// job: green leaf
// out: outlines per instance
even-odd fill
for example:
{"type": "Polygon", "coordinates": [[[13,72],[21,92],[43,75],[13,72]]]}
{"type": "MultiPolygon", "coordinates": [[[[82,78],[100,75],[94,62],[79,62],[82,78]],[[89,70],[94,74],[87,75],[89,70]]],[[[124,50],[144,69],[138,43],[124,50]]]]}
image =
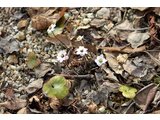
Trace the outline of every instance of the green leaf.
{"type": "Polygon", "coordinates": [[[138,89],[125,85],[121,85],[119,89],[120,92],[122,92],[122,95],[127,98],[130,98],[131,99],[135,97],[137,90],[138,89]]]}
{"type": "Polygon", "coordinates": [[[43,87],[43,91],[47,96],[51,98],[55,97],[59,99],[62,99],[68,95],[69,91],[69,87],[67,85],[67,80],[62,76],[55,76],[53,77],[49,80],[49,81],[45,83],[43,87]]]}
{"type": "Polygon", "coordinates": [[[29,52],[28,56],[27,57],[27,66],[31,69],[35,68],[36,67],[41,63],[39,59],[37,58],[35,53],[33,52],[29,52]]]}

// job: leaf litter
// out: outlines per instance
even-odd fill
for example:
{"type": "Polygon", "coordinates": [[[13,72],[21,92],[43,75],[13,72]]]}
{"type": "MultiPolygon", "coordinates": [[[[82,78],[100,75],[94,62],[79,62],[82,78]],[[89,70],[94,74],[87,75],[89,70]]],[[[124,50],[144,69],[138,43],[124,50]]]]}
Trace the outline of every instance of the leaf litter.
{"type": "Polygon", "coordinates": [[[27,114],[34,113],[90,113],[101,113],[105,114],[116,113],[134,113],[138,114],[143,113],[150,113],[154,114],[159,113],[160,94],[159,87],[160,80],[159,79],[160,70],[159,53],[159,14],[159,8],[98,8],[91,8],[0,8],[0,16],[2,23],[0,30],[0,105],[0,111],[5,114],[8,113],[27,114]],[[52,80],[58,75],[60,80],[52,80]]]}

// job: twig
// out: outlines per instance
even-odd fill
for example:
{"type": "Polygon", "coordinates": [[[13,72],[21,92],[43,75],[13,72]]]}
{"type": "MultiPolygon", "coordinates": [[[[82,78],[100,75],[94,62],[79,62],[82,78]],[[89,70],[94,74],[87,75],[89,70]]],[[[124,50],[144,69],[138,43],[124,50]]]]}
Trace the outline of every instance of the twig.
{"type": "Polygon", "coordinates": [[[107,52],[118,52],[125,53],[129,53],[142,52],[146,50],[146,46],[142,46],[138,48],[133,48],[135,49],[128,47],[98,47],[98,49],[101,49],[107,52]]]}
{"type": "Polygon", "coordinates": [[[90,74],[82,75],[74,75],[62,74],[57,74],[55,75],[59,75],[69,78],[82,78],[89,79],[94,78],[94,75],[90,74]]]}
{"type": "Polygon", "coordinates": [[[145,51],[143,52],[146,53],[156,64],[160,66],[160,60],[159,60],[151,55],[149,52],[145,51]]]}
{"type": "Polygon", "coordinates": [[[145,27],[143,28],[137,28],[133,29],[135,28],[131,29],[120,28],[116,28],[117,30],[126,31],[139,31],[148,30],[149,28],[150,27],[145,27]]]}

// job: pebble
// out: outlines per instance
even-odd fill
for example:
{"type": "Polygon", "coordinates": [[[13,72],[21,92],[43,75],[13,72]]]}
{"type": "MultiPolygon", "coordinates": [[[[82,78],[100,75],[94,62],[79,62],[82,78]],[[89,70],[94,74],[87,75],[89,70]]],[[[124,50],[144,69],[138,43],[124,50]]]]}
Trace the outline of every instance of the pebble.
{"type": "Polygon", "coordinates": [[[24,32],[20,31],[15,35],[15,38],[20,41],[22,41],[26,39],[26,36],[24,32]]]}
{"type": "Polygon", "coordinates": [[[110,9],[108,8],[101,8],[98,12],[97,10],[96,16],[97,18],[101,18],[108,19],[110,16],[110,9]]]}
{"type": "Polygon", "coordinates": [[[17,64],[18,62],[17,56],[15,55],[9,55],[7,59],[8,63],[13,64],[17,64]]]}
{"type": "Polygon", "coordinates": [[[17,28],[20,29],[25,28],[28,24],[28,20],[20,20],[17,25],[17,28]]]}
{"type": "Polygon", "coordinates": [[[84,18],[82,21],[82,22],[85,26],[87,24],[92,20],[88,18],[84,18]]]}
{"type": "Polygon", "coordinates": [[[105,112],[105,108],[106,107],[102,106],[97,110],[101,113],[104,113],[105,112]]]}
{"type": "Polygon", "coordinates": [[[88,13],[87,16],[88,18],[93,19],[94,18],[94,14],[92,13],[88,13]]]}
{"type": "Polygon", "coordinates": [[[1,94],[0,92],[0,97],[1,99],[4,98],[5,94],[2,92],[1,94]]]}

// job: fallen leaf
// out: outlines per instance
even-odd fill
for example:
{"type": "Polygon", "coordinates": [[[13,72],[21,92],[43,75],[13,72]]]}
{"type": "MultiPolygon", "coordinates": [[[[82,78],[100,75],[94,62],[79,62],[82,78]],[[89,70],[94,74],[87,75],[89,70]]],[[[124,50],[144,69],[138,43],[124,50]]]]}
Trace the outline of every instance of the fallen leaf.
{"type": "Polygon", "coordinates": [[[26,106],[27,105],[27,101],[23,99],[16,98],[16,99],[13,100],[15,101],[5,101],[7,102],[0,103],[0,107],[4,107],[11,110],[18,110],[26,106]]]}
{"type": "Polygon", "coordinates": [[[15,98],[14,92],[12,87],[11,87],[7,88],[7,89],[5,93],[5,97],[9,100],[11,100],[15,98]]]}
{"type": "Polygon", "coordinates": [[[133,25],[132,22],[128,21],[130,20],[125,20],[125,21],[115,27],[115,29],[120,30],[124,30],[133,29],[133,25]]]}
{"type": "Polygon", "coordinates": [[[117,61],[120,63],[125,63],[126,62],[128,58],[128,54],[119,54],[117,57],[117,61]]]}
{"type": "Polygon", "coordinates": [[[115,56],[110,53],[105,52],[105,55],[109,65],[115,72],[115,73],[120,74],[122,74],[123,70],[122,66],[120,65],[115,57],[115,56]]]}
{"type": "Polygon", "coordinates": [[[143,66],[141,67],[137,67],[136,69],[131,72],[131,76],[132,75],[136,77],[141,77],[139,78],[146,76],[148,71],[148,69],[143,66]]]}
{"type": "Polygon", "coordinates": [[[135,97],[134,100],[137,105],[144,111],[146,111],[148,107],[154,98],[157,90],[158,86],[152,83],[144,87],[139,91],[138,92],[135,97]]]}
{"type": "Polygon", "coordinates": [[[93,19],[90,24],[90,25],[95,27],[98,28],[104,26],[106,22],[104,19],[93,19]]]}
{"type": "Polygon", "coordinates": [[[146,40],[150,37],[148,33],[141,33],[136,31],[131,33],[130,33],[127,39],[127,41],[131,44],[132,48],[136,48],[143,44],[145,40],[146,40]]]}
{"type": "Polygon", "coordinates": [[[41,63],[39,59],[37,58],[35,53],[33,52],[29,52],[27,58],[27,64],[28,68],[32,69],[35,68],[41,63]]]}
{"type": "Polygon", "coordinates": [[[122,92],[122,95],[127,98],[130,98],[131,99],[135,97],[137,91],[138,90],[134,88],[126,85],[122,85],[119,87],[119,91],[122,92]]]}
{"type": "Polygon", "coordinates": [[[88,111],[91,113],[96,113],[98,108],[97,106],[98,105],[93,102],[92,102],[86,107],[88,107],[88,111]]]}
{"type": "Polygon", "coordinates": [[[51,21],[50,21],[44,16],[37,15],[37,16],[32,17],[32,27],[36,29],[37,30],[43,30],[48,28],[52,23],[51,21]]]}
{"type": "Polygon", "coordinates": [[[36,80],[29,84],[26,88],[27,93],[31,94],[32,93],[33,93],[38,90],[42,88],[43,84],[43,80],[41,79],[37,79],[39,80],[36,80]]]}
{"type": "MultiPolygon", "coordinates": [[[[42,14],[48,11],[49,9],[49,7],[31,7],[27,9],[27,13],[28,13],[30,17],[32,17],[39,14],[42,14]]],[[[54,10],[55,10],[55,9],[54,8],[54,10]]]]}
{"type": "Polygon", "coordinates": [[[13,53],[15,50],[15,52],[19,51],[20,47],[20,43],[16,40],[9,36],[5,38],[0,38],[0,53],[6,54],[11,53],[13,53]]]}
{"type": "Polygon", "coordinates": [[[125,71],[127,71],[131,76],[132,73],[137,67],[130,62],[132,61],[127,60],[125,64],[123,64],[123,67],[125,71]]]}
{"type": "Polygon", "coordinates": [[[131,7],[131,8],[136,10],[143,11],[149,8],[150,7],[131,7]]]}
{"type": "Polygon", "coordinates": [[[28,113],[28,109],[25,107],[21,109],[16,113],[19,114],[27,114],[28,113]]]}
{"type": "Polygon", "coordinates": [[[107,87],[107,88],[109,92],[117,93],[119,88],[119,84],[117,83],[112,83],[108,81],[104,82],[102,85],[107,87]]]}
{"type": "Polygon", "coordinates": [[[51,104],[49,104],[52,109],[54,110],[58,110],[58,109],[61,105],[60,101],[55,97],[56,98],[51,98],[50,103],[51,104]]]}
{"type": "Polygon", "coordinates": [[[50,37],[47,38],[47,41],[56,45],[62,44],[66,46],[68,48],[70,48],[72,46],[71,41],[67,36],[68,35],[60,34],[58,35],[57,35],[50,37]]]}
{"type": "Polygon", "coordinates": [[[110,12],[111,14],[110,8],[101,8],[101,9],[97,11],[96,16],[97,18],[101,18],[108,19],[110,16],[110,12]]]}
{"type": "Polygon", "coordinates": [[[51,67],[51,65],[46,63],[44,63],[40,64],[36,69],[35,67],[35,75],[39,78],[43,77],[43,75],[44,77],[46,73],[52,70],[51,67]]]}
{"type": "Polygon", "coordinates": [[[42,99],[38,98],[41,96],[33,96],[29,99],[29,103],[28,106],[29,110],[33,113],[38,113],[39,114],[43,112],[44,112],[43,105],[42,105],[40,100],[42,99]]]}

